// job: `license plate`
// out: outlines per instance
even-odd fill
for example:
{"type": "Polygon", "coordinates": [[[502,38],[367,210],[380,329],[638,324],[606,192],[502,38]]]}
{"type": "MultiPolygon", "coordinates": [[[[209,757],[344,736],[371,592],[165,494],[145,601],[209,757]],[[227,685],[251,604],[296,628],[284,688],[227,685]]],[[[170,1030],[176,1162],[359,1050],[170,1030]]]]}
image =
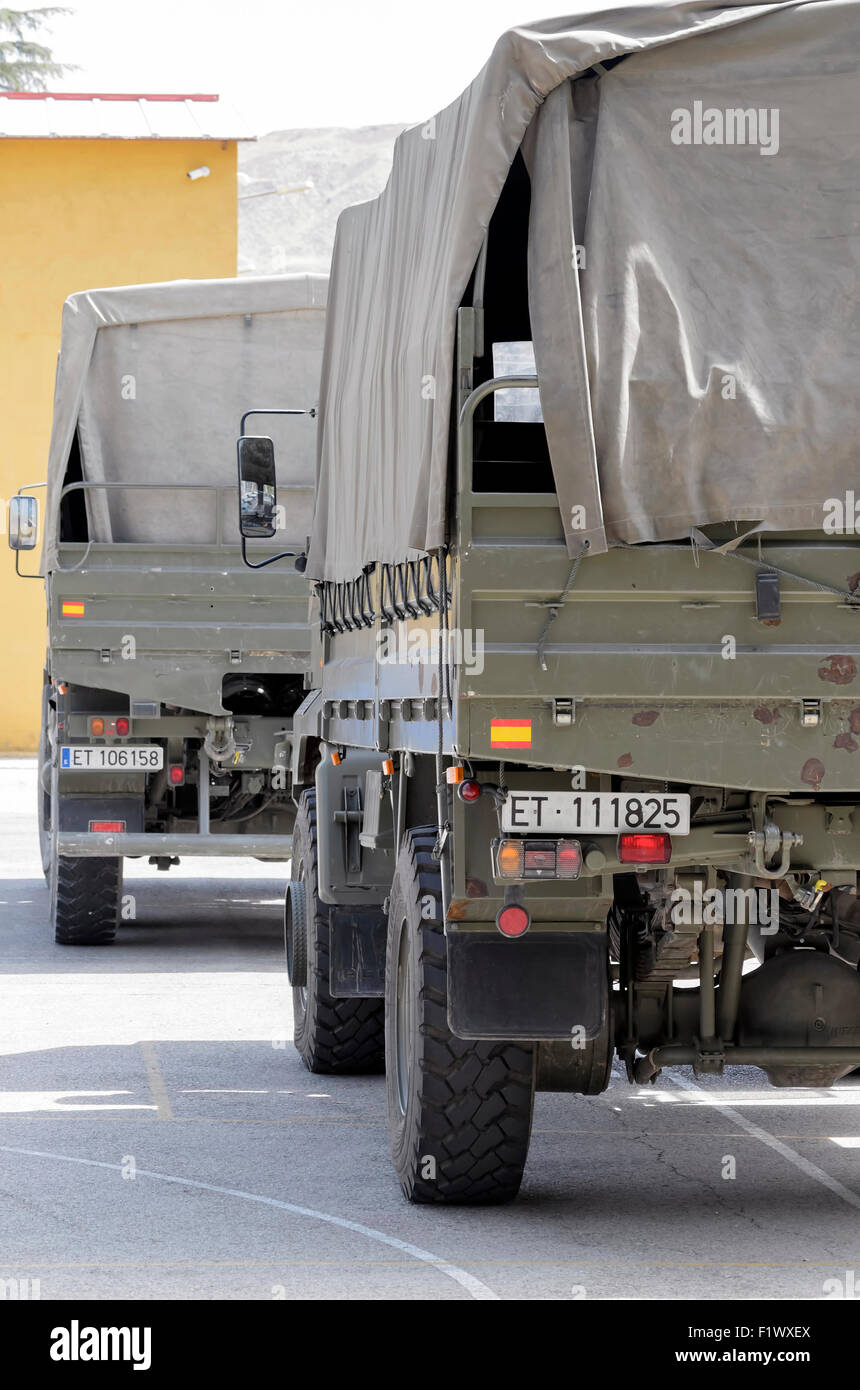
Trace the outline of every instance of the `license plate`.
{"type": "Polygon", "coordinates": [[[575,835],[581,833],[612,834],[640,831],[668,831],[675,835],[688,835],[690,827],[690,795],[684,794],[644,793],[640,794],[510,791],[501,814],[503,831],[516,833],[539,832],[546,835],[575,835]]]}
{"type": "Polygon", "coordinates": [[[78,744],[60,746],[60,769],[73,771],[104,770],[137,770],[154,771],[163,768],[164,750],[160,745],[89,745],[78,744]]]}

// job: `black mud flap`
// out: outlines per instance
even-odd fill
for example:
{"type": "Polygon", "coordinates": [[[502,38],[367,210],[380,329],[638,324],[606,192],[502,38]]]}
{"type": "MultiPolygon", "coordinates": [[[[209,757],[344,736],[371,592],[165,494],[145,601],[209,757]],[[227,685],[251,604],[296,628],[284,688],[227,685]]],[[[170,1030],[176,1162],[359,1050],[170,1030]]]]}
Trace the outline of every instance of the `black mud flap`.
{"type": "Polygon", "coordinates": [[[58,830],[63,831],[88,831],[90,822],[94,820],[124,821],[126,833],[138,833],[144,831],[144,806],[143,797],[131,797],[103,792],[95,792],[91,795],[78,792],[66,794],[60,792],[59,803],[58,830]]]}
{"type": "Polygon", "coordinates": [[[341,906],[330,908],[330,932],[329,993],[336,998],[371,998],[384,996],[387,928],[387,919],[381,908],[365,908],[341,906]]]}
{"type": "Polygon", "coordinates": [[[497,932],[461,930],[449,924],[447,936],[448,972],[448,1022],[453,1034],[464,1039],[533,1040],[592,1040],[604,1030],[609,1001],[607,933],[600,931],[572,933],[531,931],[518,939],[507,939],[497,932]]]}

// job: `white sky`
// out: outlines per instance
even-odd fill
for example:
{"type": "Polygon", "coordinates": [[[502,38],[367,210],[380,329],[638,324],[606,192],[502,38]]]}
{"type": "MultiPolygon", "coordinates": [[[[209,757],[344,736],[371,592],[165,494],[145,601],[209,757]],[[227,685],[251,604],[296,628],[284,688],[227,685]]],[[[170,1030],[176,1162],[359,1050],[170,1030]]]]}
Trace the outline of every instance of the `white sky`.
{"type": "MultiPolygon", "coordinates": [[[[523,0],[349,0],[65,0],[75,14],[54,19],[46,37],[58,60],[79,64],[79,71],[50,87],[68,91],[217,92],[235,108],[250,133],[306,126],[355,126],[424,120],[455,97],[484,64],[498,35],[507,27],[564,9],[564,4],[523,0]]],[[[29,0],[11,0],[21,9],[29,0]]]]}

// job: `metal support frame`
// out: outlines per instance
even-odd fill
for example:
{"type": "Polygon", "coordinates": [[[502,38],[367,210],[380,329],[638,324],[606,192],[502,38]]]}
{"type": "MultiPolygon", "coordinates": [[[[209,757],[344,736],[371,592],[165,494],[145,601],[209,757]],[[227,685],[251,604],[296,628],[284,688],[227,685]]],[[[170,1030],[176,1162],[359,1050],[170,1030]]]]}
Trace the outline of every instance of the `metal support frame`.
{"type": "Polygon", "coordinates": [[[198,824],[200,836],[208,835],[210,831],[210,782],[209,778],[210,762],[208,755],[201,746],[199,753],[198,788],[198,824]]]}
{"type": "Polygon", "coordinates": [[[121,833],[111,834],[78,831],[58,832],[57,851],[60,856],[79,857],[143,857],[151,855],[220,856],[242,856],[279,860],[291,858],[293,835],[264,834],[174,833],[121,833]]]}
{"type": "MultiPolygon", "coordinates": [[[[721,1050],[725,1065],[743,1065],[764,1068],[781,1066],[804,1067],[836,1066],[849,1065],[860,1067],[860,1046],[850,1047],[746,1047],[728,1046],[721,1050]]],[[[671,1044],[654,1048],[648,1055],[655,1068],[678,1065],[696,1065],[700,1060],[701,1052],[695,1045],[671,1044]]]]}

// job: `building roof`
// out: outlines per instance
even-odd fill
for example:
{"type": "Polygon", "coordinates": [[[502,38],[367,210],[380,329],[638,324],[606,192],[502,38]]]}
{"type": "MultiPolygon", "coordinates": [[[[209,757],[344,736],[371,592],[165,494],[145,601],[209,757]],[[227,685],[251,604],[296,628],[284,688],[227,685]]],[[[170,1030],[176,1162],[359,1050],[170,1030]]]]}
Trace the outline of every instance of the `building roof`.
{"type": "Polygon", "coordinates": [[[254,135],[242,129],[245,124],[233,109],[221,103],[219,96],[212,94],[21,92],[1,91],[0,96],[0,138],[61,138],[226,140],[255,139],[254,135]]]}

